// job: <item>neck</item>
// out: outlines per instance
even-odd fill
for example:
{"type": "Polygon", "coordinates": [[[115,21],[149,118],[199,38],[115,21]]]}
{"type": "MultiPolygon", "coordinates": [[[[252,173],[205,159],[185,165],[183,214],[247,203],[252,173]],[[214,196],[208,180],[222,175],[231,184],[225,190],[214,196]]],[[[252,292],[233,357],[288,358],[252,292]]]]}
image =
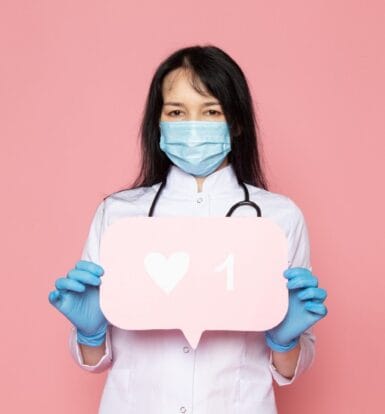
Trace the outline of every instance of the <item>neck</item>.
{"type": "MultiPolygon", "coordinates": [[[[196,176],[195,178],[197,182],[198,192],[200,192],[202,191],[203,181],[204,181],[206,177],[202,176],[196,176]]],[[[227,156],[224,160],[218,167],[215,171],[217,171],[224,167],[228,165],[228,160],[227,156]]]]}

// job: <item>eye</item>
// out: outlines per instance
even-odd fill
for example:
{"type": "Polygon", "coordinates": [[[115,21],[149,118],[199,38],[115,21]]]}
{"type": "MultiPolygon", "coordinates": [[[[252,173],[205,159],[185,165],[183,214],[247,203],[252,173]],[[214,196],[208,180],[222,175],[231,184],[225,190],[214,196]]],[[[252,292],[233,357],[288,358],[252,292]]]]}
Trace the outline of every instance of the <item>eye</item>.
{"type": "Polygon", "coordinates": [[[210,115],[215,115],[215,114],[219,115],[222,114],[218,111],[214,110],[209,110],[208,112],[212,114],[210,115]]]}
{"type": "Polygon", "coordinates": [[[172,116],[174,115],[170,115],[176,112],[180,113],[182,111],[178,110],[174,110],[170,112],[169,111],[168,115],[172,116]]]}

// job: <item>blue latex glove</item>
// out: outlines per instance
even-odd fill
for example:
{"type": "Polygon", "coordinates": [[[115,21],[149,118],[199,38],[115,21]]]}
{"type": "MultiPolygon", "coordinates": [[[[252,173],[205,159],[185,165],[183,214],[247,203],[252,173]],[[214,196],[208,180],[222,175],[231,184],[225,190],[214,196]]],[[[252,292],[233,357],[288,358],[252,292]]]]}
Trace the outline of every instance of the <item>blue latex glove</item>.
{"type": "Polygon", "coordinates": [[[284,275],[288,280],[287,286],[289,290],[289,302],[288,311],[283,321],[275,327],[265,332],[265,337],[266,343],[273,351],[284,352],[294,348],[298,344],[300,335],[307,329],[327,315],[327,309],[323,302],[327,296],[326,290],[318,287],[318,279],[306,268],[297,267],[285,270],[284,275]]]}
{"type": "Polygon", "coordinates": [[[70,270],[65,277],[57,279],[55,283],[57,290],[50,292],[48,298],[49,302],[63,314],[77,329],[77,342],[90,346],[99,346],[105,341],[108,322],[101,311],[99,304],[99,286],[101,282],[100,277],[104,274],[104,269],[97,264],[89,261],[79,260],[76,264],[75,268],[70,270]]]}

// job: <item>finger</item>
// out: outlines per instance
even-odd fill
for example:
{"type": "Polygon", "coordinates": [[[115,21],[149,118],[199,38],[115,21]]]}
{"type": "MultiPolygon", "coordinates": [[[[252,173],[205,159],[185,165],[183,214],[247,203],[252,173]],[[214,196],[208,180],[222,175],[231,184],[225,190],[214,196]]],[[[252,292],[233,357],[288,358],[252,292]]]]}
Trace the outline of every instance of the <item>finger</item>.
{"type": "Polygon", "coordinates": [[[99,265],[93,262],[83,260],[79,260],[76,264],[75,267],[76,269],[88,271],[96,276],[102,276],[104,273],[104,269],[99,265]]]}
{"type": "Polygon", "coordinates": [[[327,314],[327,309],[325,305],[324,304],[316,303],[309,301],[305,303],[305,309],[306,309],[311,312],[324,316],[327,314]]]}
{"type": "Polygon", "coordinates": [[[89,272],[84,270],[72,269],[67,273],[67,277],[71,279],[76,280],[82,283],[83,284],[88,284],[93,286],[97,286],[99,285],[101,281],[100,277],[98,277],[89,272]]]}
{"type": "Polygon", "coordinates": [[[310,275],[306,273],[295,277],[292,279],[288,281],[287,285],[288,289],[292,289],[310,287],[318,287],[318,279],[314,276],[311,273],[310,275]]]}
{"type": "Polygon", "coordinates": [[[298,276],[306,275],[311,276],[312,274],[312,273],[309,269],[301,267],[292,267],[294,268],[289,268],[284,271],[284,276],[290,280],[291,279],[298,276]]]}
{"type": "Polygon", "coordinates": [[[326,299],[327,295],[326,289],[320,288],[309,287],[302,290],[298,294],[298,298],[302,300],[314,299],[322,301],[326,299]]]}
{"type": "Polygon", "coordinates": [[[60,278],[56,280],[55,285],[55,286],[58,290],[65,291],[70,290],[68,291],[83,292],[86,288],[83,284],[75,280],[66,277],[64,278],[60,278]]]}
{"type": "Polygon", "coordinates": [[[48,296],[48,299],[51,304],[54,305],[61,299],[61,295],[59,291],[57,290],[53,291],[51,291],[48,296]]]}

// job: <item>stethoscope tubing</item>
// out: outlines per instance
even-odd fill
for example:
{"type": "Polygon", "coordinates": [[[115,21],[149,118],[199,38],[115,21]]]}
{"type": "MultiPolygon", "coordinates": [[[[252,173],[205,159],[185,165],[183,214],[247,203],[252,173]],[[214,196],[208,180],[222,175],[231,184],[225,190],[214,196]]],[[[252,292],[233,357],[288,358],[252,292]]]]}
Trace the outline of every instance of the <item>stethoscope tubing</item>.
{"type": "MultiPolygon", "coordinates": [[[[244,191],[244,199],[236,203],[230,208],[226,214],[226,218],[227,217],[231,216],[234,211],[238,208],[242,206],[250,206],[255,209],[257,213],[257,217],[261,217],[261,210],[259,206],[254,202],[250,200],[249,192],[245,184],[239,180],[238,181],[242,187],[244,191]]],[[[153,216],[154,211],[159,198],[162,191],[166,184],[167,178],[161,182],[161,184],[158,189],[150,207],[148,214],[149,217],[153,216]]]]}

